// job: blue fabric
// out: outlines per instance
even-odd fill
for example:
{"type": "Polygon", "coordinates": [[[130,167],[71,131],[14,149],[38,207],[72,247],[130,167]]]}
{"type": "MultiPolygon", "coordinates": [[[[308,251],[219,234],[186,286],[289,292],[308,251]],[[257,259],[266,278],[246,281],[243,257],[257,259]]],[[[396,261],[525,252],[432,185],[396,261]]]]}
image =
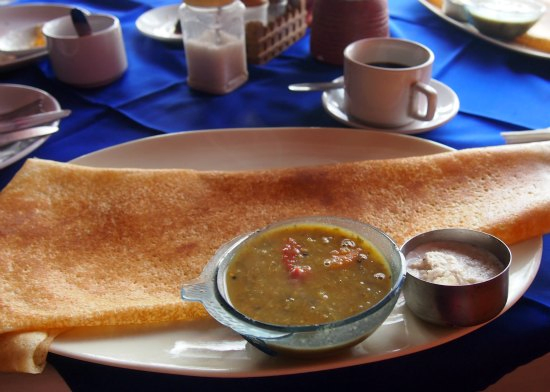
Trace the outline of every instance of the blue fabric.
{"type": "MultiPolygon", "coordinates": [[[[25,67],[0,74],[0,82],[26,84],[46,90],[55,96],[63,107],[73,111],[72,115],[62,121],[61,130],[30,155],[64,162],[96,150],[128,141],[165,133],[214,128],[303,126],[343,126],[323,111],[319,93],[295,94],[285,87],[294,82],[331,80],[343,74],[341,67],[320,63],[310,56],[308,35],[266,65],[249,65],[250,79],[243,87],[225,96],[214,96],[190,90],[187,85],[184,53],[182,44],[167,44],[142,36],[135,27],[135,21],[144,12],[154,7],[176,3],[172,0],[79,0],[72,2],[93,12],[114,14],[121,20],[129,64],[128,72],[119,80],[108,86],[90,90],[73,88],[57,81],[54,77],[48,60],[44,59],[25,67]]],[[[362,385],[370,390],[420,390],[471,391],[483,389],[514,368],[550,351],[550,236],[545,236],[541,268],[532,285],[520,301],[501,317],[467,336],[432,349],[404,357],[361,366],[318,373],[265,379],[223,380],[154,374],[90,364],[54,355],[48,357],[74,390],[150,390],[157,387],[167,390],[273,390],[307,388],[341,390],[362,385]]],[[[550,123],[550,61],[520,54],[486,43],[440,19],[415,0],[389,0],[391,36],[420,41],[435,52],[434,77],[454,89],[460,99],[460,112],[453,120],[436,129],[416,136],[443,143],[457,149],[503,144],[500,131],[548,127],[550,123]]],[[[0,170],[0,189],[7,184],[21,165],[22,161],[0,170]]]]}

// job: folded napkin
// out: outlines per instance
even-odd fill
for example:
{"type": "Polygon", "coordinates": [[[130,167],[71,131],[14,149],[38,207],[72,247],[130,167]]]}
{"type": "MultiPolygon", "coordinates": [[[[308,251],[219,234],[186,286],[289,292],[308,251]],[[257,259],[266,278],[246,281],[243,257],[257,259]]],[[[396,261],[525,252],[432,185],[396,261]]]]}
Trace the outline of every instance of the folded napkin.
{"type": "Polygon", "coordinates": [[[388,233],[398,243],[423,231],[446,227],[461,227],[482,230],[498,236],[510,244],[550,232],[550,141],[448,152],[429,156],[282,169],[232,172],[176,169],[156,170],[93,168],[30,158],[0,195],[0,369],[4,371],[39,372],[44,365],[48,345],[55,334],[68,328],[93,325],[140,324],[207,317],[200,304],[183,302],[179,295],[182,283],[198,276],[209,259],[222,244],[240,234],[251,231],[278,220],[307,215],[327,215],[347,217],[370,223],[388,233]]]}

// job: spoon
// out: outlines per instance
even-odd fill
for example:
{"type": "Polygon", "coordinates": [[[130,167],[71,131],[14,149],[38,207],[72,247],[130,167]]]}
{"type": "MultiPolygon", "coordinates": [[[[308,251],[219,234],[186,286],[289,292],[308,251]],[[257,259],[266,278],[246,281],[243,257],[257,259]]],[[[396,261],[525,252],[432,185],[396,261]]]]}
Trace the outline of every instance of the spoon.
{"type": "Polygon", "coordinates": [[[42,112],[43,101],[43,97],[39,97],[29,102],[10,110],[0,113],[0,121],[4,121],[12,119],[19,117],[30,115],[42,112]]]}
{"type": "Polygon", "coordinates": [[[33,138],[41,136],[51,135],[60,129],[56,126],[42,126],[20,130],[4,134],[0,134],[0,146],[7,145],[19,141],[33,138]]]}
{"type": "Polygon", "coordinates": [[[295,84],[290,84],[288,87],[289,90],[297,92],[319,91],[323,91],[337,89],[344,87],[344,83],[343,79],[338,81],[326,82],[299,83],[295,84]]]}
{"type": "Polygon", "coordinates": [[[67,117],[72,112],[69,110],[56,110],[54,111],[46,112],[29,115],[7,120],[1,121],[0,119],[0,134],[12,132],[23,129],[28,128],[47,123],[59,120],[59,119],[67,117]]]}
{"type": "Polygon", "coordinates": [[[89,23],[85,14],[81,10],[77,8],[73,8],[70,13],[72,21],[78,36],[86,36],[92,34],[92,29],[89,23]]]}

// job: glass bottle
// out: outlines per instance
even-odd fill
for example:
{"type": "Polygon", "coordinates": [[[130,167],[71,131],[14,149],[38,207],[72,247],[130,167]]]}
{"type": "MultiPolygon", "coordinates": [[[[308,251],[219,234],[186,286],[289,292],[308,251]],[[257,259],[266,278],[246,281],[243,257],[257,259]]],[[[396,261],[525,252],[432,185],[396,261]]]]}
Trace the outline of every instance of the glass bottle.
{"type": "Polygon", "coordinates": [[[226,94],[237,88],[247,81],[248,77],[244,21],[245,5],[239,0],[186,0],[179,9],[188,74],[188,84],[191,88],[214,94],[226,94]]]}

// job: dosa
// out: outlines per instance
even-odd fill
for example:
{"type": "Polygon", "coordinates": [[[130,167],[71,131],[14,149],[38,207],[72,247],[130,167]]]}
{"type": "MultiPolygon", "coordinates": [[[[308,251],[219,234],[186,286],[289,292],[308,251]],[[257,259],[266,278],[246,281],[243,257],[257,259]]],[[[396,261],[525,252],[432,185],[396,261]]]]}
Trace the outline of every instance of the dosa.
{"type": "Polygon", "coordinates": [[[512,244],[550,231],[550,142],[455,151],[420,157],[368,161],[285,169],[231,172],[220,171],[115,169],[93,168],[30,158],[0,194],[0,335],[4,349],[0,354],[0,369],[32,372],[41,366],[45,356],[31,350],[47,350],[48,338],[60,330],[78,326],[136,324],[195,319],[206,315],[200,304],[182,302],[179,295],[182,283],[196,277],[219,246],[238,235],[286,218],[313,215],[331,215],[351,218],[369,223],[385,231],[399,244],[409,237],[424,231],[446,227],[463,227],[489,232],[512,244]],[[18,347],[39,362],[27,367],[16,366],[11,358],[18,347]],[[43,340],[37,339],[36,333],[43,333],[43,340]],[[28,344],[27,335],[37,344],[28,344]]]}

